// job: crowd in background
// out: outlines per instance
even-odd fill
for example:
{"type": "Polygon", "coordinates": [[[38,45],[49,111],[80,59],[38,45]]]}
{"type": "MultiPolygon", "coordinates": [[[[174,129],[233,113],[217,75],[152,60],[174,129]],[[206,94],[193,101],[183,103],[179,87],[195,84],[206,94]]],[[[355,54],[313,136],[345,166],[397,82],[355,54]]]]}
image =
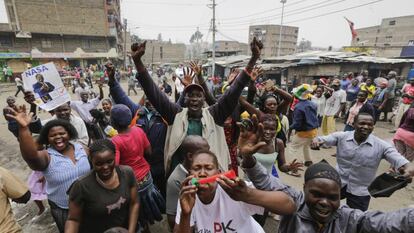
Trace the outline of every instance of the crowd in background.
{"type": "MultiPolygon", "coordinates": [[[[384,159],[390,163],[391,169],[409,179],[414,176],[414,166],[410,164],[414,158],[414,79],[398,80],[396,71],[391,71],[384,77],[370,77],[367,70],[355,75],[351,73],[336,77],[316,79],[310,84],[292,85],[283,90],[271,80],[263,80],[263,70],[256,64],[262,49],[262,43],[254,39],[250,47],[252,55],[246,67],[234,68],[224,82],[216,77],[205,80],[202,66],[196,62],[177,68],[169,81],[161,68],[150,72],[140,59],[145,54],[145,43],[133,44],[131,54],[135,67],[126,71],[127,92],[121,86],[122,75],[110,61],[104,66],[71,69],[73,100],[52,110],[48,119],[39,119],[33,92],[24,90],[21,78],[15,80],[17,88],[16,94],[7,98],[7,106],[2,110],[10,131],[18,141],[22,158],[33,171],[28,180],[29,189],[5,169],[0,169],[2,186],[7,188],[0,194],[17,202],[26,203],[31,197],[39,208],[38,215],[30,221],[35,222],[50,212],[60,232],[150,232],[149,226],[167,217],[169,229],[174,232],[262,232],[267,217],[280,215],[279,232],[410,232],[414,227],[414,208],[409,208],[387,213],[368,210],[370,199],[368,187],[375,178],[380,161],[384,159]],[[393,146],[372,134],[376,121],[386,121],[393,118],[395,123],[393,146]],[[337,169],[324,162],[317,162],[312,159],[312,149],[328,148],[337,147],[336,155],[337,169]],[[278,171],[300,178],[304,169],[304,192],[297,191],[282,182],[278,171]],[[212,183],[195,185],[190,181],[216,175],[232,169],[239,177],[231,179],[221,175],[212,183]],[[137,87],[146,93],[138,103],[130,99],[131,90],[137,96],[137,87]],[[16,98],[21,91],[29,107],[16,105],[16,98]],[[103,89],[107,84],[110,96],[105,98],[103,89]],[[299,158],[289,158],[287,154],[304,155],[299,158]],[[346,199],[346,205],[340,206],[340,199],[346,199]],[[99,93],[94,93],[97,85],[99,93]]],[[[13,218],[10,206],[2,198],[0,220],[0,232],[21,232],[20,228],[13,218]]]]}

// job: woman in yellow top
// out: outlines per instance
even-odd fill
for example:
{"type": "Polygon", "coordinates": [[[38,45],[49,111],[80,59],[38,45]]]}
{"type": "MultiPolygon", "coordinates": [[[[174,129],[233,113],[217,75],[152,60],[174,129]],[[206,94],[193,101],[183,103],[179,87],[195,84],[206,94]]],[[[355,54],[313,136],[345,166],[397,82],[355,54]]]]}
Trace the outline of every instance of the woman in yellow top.
{"type": "Polygon", "coordinates": [[[373,82],[372,78],[367,78],[366,82],[361,84],[360,89],[361,90],[366,91],[368,94],[367,100],[371,103],[375,93],[376,89],[376,87],[373,82]]]}

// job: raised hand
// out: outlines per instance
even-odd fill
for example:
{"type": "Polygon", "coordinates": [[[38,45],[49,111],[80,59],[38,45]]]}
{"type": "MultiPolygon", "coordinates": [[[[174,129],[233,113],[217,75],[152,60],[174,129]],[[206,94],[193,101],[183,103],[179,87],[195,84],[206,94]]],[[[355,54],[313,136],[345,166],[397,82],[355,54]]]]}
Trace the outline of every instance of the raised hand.
{"type": "Polygon", "coordinates": [[[249,190],[250,188],[246,185],[245,181],[239,178],[234,179],[230,179],[224,176],[220,176],[217,181],[219,184],[223,189],[233,200],[238,201],[244,201],[248,198],[249,190]]]}
{"type": "Polygon", "coordinates": [[[181,209],[183,214],[190,215],[195,204],[197,188],[195,185],[190,184],[190,180],[195,177],[193,176],[188,176],[183,182],[181,186],[180,195],[180,201],[181,209]]]}
{"type": "Polygon", "coordinates": [[[191,69],[194,73],[194,74],[198,76],[202,75],[202,68],[201,64],[198,64],[198,62],[191,61],[189,64],[191,69]]]}
{"type": "Polygon", "coordinates": [[[263,47],[263,46],[262,42],[256,39],[256,37],[254,37],[250,45],[250,48],[252,53],[252,57],[256,58],[257,60],[260,57],[261,51],[263,47]]]}
{"type": "Polygon", "coordinates": [[[115,69],[112,63],[113,62],[108,61],[105,65],[108,76],[108,79],[112,81],[115,81],[115,76],[114,78],[115,73],[115,69]]]}
{"type": "Polygon", "coordinates": [[[25,105],[19,105],[15,111],[15,109],[9,108],[10,113],[6,115],[6,116],[15,120],[16,120],[20,127],[24,128],[29,126],[28,125],[32,122],[32,118],[33,114],[31,111],[29,114],[27,114],[26,107],[25,105]]]}
{"type": "Polygon", "coordinates": [[[131,57],[132,57],[134,61],[136,61],[140,60],[143,55],[145,54],[146,44],[147,41],[145,41],[139,44],[137,43],[133,43],[131,46],[131,57]]]}
{"type": "Polygon", "coordinates": [[[253,115],[251,118],[237,123],[240,129],[240,135],[238,140],[238,144],[239,154],[243,156],[253,155],[255,153],[262,147],[266,145],[266,142],[262,141],[261,141],[263,133],[263,124],[259,123],[256,115],[253,115]]]}
{"type": "Polygon", "coordinates": [[[32,104],[34,104],[35,100],[35,97],[32,91],[25,91],[23,92],[24,94],[24,99],[27,103],[32,104]]]}
{"type": "Polygon", "coordinates": [[[251,74],[251,80],[254,81],[260,76],[262,75],[264,71],[263,71],[262,67],[256,66],[255,66],[252,71],[251,74]]]}
{"type": "Polygon", "coordinates": [[[195,73],[189,68],[187,67],[183,69],[183,75],[184,75],[182,79],[180,78],[181,83],[186,87],[187,86],[191,84],[192,84],[193,80],[195,76],[195,73]]]}
{"type": "Polygon", "coordinates": [[[240,72],[238,69],[232,69],[228,77],[227,81],[230,86],[232,82],[233,82],[240,72]]]}

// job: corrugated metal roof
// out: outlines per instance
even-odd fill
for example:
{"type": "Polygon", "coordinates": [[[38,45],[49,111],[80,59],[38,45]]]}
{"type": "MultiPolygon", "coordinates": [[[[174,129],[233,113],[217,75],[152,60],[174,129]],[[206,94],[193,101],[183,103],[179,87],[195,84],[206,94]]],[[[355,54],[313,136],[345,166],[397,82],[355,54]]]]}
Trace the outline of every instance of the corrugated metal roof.
{"type": "Polygon", "coordinates": [[[404,63],[409,63],[414,62],[414,59],[400,59],[392,58],[376,57],[368,56],[352,52],[344,52],[322,51],[309,51],[307,52],[299,53],[285,56],[275,57],[263,58],[263,63],[271,63],[276,64],[280,62],[293,61],[298,62],[298,65],[317,64],[323,63],[342,62],[358,62],[377,63],[382,64],[389,63],[387,64],[404,63]]]}

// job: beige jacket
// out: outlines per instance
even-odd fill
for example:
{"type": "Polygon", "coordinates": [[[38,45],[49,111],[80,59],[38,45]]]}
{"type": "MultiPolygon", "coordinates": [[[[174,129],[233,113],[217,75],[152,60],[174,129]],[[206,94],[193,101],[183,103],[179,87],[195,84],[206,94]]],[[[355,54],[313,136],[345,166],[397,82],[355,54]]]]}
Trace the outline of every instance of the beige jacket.
{"type": "MultiPolygon", "coordinates": [[[[220,167],[223,171],[227,171],[230,159],[230,156],[226,141],[223,127],[216,125],[213,117],[209,112],[208,108],[202,108],[202,116],[201,120],[202,124],[202,137],[206,139],[210,147],[210,149],[217,157],[220,167]]],[[[168,126],[165,145],[164,150],[164,160],[166,172],[170,170],[171,160],[173,155],[179,147],[184,139],[187,135],[188,123],[188,119],[187,115],[188,109],[184,107],[181,112],[177,113],[174,120],[173,124],[168,126]]]]}

